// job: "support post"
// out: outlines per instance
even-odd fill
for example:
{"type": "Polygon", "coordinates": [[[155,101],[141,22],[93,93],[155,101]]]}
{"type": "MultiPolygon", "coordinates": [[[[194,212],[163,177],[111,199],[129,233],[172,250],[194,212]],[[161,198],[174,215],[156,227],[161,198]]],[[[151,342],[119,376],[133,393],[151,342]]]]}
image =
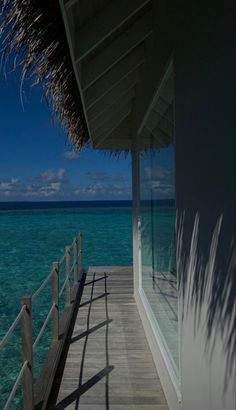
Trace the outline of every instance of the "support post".
{"type": "Polygon", "coordinates": [[[67,246],[65,251],[66,253],[66,305],[70,305],[71,301],[71,292],[70,275],[70,247],[67,246]]]}
{"type": "Polygon", "coordinates": [[[78,282],[79,278],[78,261],[78,238],[76,237],[73,242],[74,259],[74,286],[76,286],[78,282]]]}
{"type": "Polygon", "coordinates": [[[24,371],[23,382],[23,396],[24,410],[34,410],[33,385],[33,359],[32,336],[32,301],[31,296],[25,296],[21,298],[21,306],[26,306],[26,309],[24,310],[21,322],[22,331],[22,347],[23,363],[27,360],[27,365],[24,371]]]}
{"type": "Polygon", "coordinates": [[[142,287],[142,282],[141,265],[142,267],[141,258],[141,233],[140,210],[140,185],[139,162],[139,158],[138,136],[133,138],[132,153],[132,189],[133,207],[132,211],[133,215],[133,271],[134,295],[137,295],[138,289],[142,287]]]}
{"type": "Polygon", "coordinates": [[[59,263],[57,262],[53,262],[52,269],[53,267],[52,282],[52,303],[55,304],[52,314],[52,340],[54,341],[58,341],[59,335],[59,263]]]}
{"type": "Polygon", "coordinates": [[[83,236],[81,232],[79,235],[79,279],[81,279],[83,272],[83,236]]]}

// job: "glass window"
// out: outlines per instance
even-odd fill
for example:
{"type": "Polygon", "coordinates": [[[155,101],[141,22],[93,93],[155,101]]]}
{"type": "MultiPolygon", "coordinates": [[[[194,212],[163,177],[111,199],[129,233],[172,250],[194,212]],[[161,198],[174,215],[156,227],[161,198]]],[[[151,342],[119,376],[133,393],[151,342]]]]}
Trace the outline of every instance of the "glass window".
{"type": "Polygon", "coordinates": [[[175,219],[176,215],[175,198],[175,157],[174,134],[174,98],[173,69],[169,68],[139,136],[140,153],[140,209],[141,233],[142,279],[142,286],[157,322],[170,357],[177,374],[179,365],[178,330],[178,299],[177,292],[175,219]]]}

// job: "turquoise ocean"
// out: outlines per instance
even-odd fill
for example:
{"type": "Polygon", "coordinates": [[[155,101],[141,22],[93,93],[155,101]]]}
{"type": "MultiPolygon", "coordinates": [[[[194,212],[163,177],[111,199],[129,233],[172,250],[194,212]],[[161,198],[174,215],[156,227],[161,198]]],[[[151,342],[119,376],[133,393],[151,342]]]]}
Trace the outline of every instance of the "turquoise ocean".
{"type": "MultiPolygon", "coordinates": [[[[20,297],[33,294],[50,272],[54,261],[59,261],[65,252],[65,247],[71,244],[75,236],[83,232],[84,268],[91,266],[117,265],[132,266],[132,201],[94,201],[92,202],[52,202],[0,203],[0,342],[20,310],[20,297]]],[[[142,260],[145,267],[153,265],[155,270],[170,271],[175,272],[175,238],[174,234],[175,218],[175,209],[174,200],[141,201],[140,213],[142,226],[141,232],[142,238],[142,260]]],[[[6,400],[13,386],[22,364],[20,336],[20,323],[15,330],[9,342],[0,353],[0,410],[4,408],[6,400]]],[[[51,307],[51,287],[49,282],[39,297],[33,301],[33,339],[34,341],[51,307]]],[[[36,382],[51,342],[51,325],[50,320],[43,337],[38,344],[33,356],[34,376],[36,382]]],[[[22,392],[20,386],[11,409],[16,410],[22,409],[22,392]]],[[[60,286],[65,281],[65,266],[61,266],[60,273],[60,286]]],[[[65,303],[65,293],[60,300],[59,310],[61,314],[65,303]]]]}
{"type": "MultiPolygon", "coordinates": [[[[96,201],[92,202],[78,202],[0,203],[0,341],[20,310],[20,298],[24,295],[29,295],[34,292],[50,272],[53,261],[57,261],[63,256],[66,245],[70,245],[73,239],[79,232],[83,232],[84,244],[84,266],[107,265],[132,265],[132,222],[131,201],[96,201]]],[[[2,409],[16,378],[21,366],[20,326],[18,325],[9,342],[0,353],[0,409],[2,409]]],[[[43,323],[51,304],[50,285],[48,285],[33,305],[33,338],[35,338],[43,323]]],[[[50,322],[43,339],[40,341],[34,354],[34,374],[37,379],[51,340],[51,330],[50,322]]],[[[11,409],[22,409],[21,389],[20,386],[11,409]]]]}

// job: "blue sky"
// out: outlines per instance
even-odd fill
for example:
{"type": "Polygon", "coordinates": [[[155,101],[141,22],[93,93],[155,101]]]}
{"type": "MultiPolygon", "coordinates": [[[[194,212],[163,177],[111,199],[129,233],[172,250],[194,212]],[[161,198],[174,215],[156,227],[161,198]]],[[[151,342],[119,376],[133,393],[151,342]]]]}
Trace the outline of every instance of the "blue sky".
{"type": "Polygon", "coordinates": [[[57,125],[53,125],[51,113],[45,102],[41,100],[41,93],[39,87],[25,89],[24,102],[24,111],[21,104],[19,79],[13,74],[9,74],[6,80],[0,72],[0,104],[1,114],[0,137],[0,201],[65,200],[131,199],[131,158],[122,156],[118,159],[112,158],[108,154],[90,149],[84,149],[78,156],[73,150],[71,145],[67,143],[66,133],[57,125]]]}

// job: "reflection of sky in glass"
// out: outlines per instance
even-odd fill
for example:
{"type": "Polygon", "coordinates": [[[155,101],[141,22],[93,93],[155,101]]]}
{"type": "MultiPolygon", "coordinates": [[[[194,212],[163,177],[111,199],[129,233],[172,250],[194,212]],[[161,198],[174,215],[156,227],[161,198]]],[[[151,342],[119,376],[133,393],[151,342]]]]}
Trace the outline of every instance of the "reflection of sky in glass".
{"type": "Polygon", "coordinates": [[[142,276],[142,286],[151,308],[156,319],[167,351],[174,370],[178,378],[179,357],[178,352],[178,308],[176,262],[176,244],[175,221],[176,216],[175,197],[175,158],[174,135],[173,88],[173,76],[171,72],[151,109],[139,138],[140,150],[140,202],[141,236],[142,276]]]}
{"type": "Polygon", "coordinates": [[[140,164],[142,177],[140,183],[141,183],[142,199],[150,200],[165,199],[175,198],[175,185],[174,181],[175,177],[174,162],[174,146],[170,144],[167,148],[155,149],[148,149],[142,154],[140,164]]]}

